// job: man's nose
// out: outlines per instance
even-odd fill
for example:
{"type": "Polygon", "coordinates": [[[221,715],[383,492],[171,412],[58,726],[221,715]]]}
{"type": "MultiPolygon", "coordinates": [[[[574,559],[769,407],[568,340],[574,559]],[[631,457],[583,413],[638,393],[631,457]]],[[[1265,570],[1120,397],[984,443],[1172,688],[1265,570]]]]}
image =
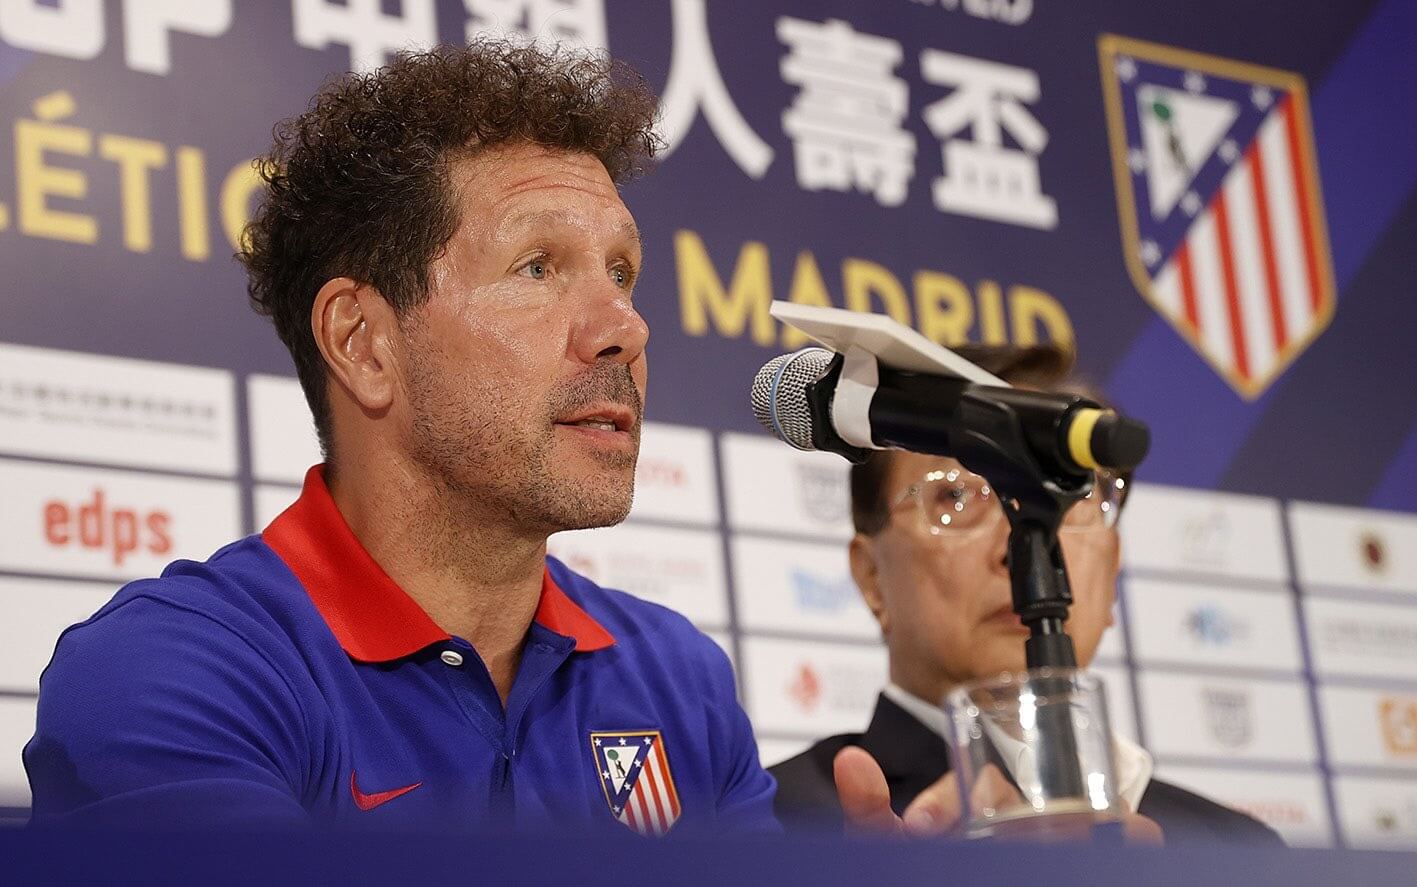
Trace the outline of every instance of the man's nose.
{"type": "Polygon", "coordinates": [[[594,285],[581,303],[581,313],[574,328],[573,350],[581,361],[591,364],[606,357],[625,364],[631,364],[643,354],[649,334],[647,324],[634,307],[629,292],[606,280],[603,285],[594,285]]]}
{"type": "Polygon", "coordinates": [[[993,566],[1007,573],[1008,569],[1008,541],[1010,537],[1011,527],[1003,509],[1009,507],[1000,500],[997,504],[999,513],[990,530],[990,561],[993,566]]]}

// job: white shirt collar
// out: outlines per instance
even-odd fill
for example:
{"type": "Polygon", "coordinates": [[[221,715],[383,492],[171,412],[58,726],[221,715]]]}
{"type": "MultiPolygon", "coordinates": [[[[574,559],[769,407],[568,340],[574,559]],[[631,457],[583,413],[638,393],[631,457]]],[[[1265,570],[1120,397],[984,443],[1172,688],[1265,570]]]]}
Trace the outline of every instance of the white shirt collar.
{"type": "MultiPolygon", "coordinates": [[[[1154,762],[1149,752],[1130,740],[1113,731],[1113,743],[1118,792],[1135,813],[1153,774],[1154,762]]],[[[948,718],[943,709],[923,700],[891,682],[882,691],[885,696],[949,743],[950,733],[948,718]]],[[[1012,743],[1018,745],[1019,754],[1011,755],[1013,766],[1028,769],[1023,752],[1027,750],[1022,744],[1005,737],[996,737],[999,744],[1012,743]]],[[[1013,774],[1017,781],[1026,775],[1015,770],[1013,774]]]]}
{"type": "Polygon", "coordinates": [[[949,742],[950,738],[949,720],[942,707],[930,703],[910,693],[892,682],[889,682],[882,691],[885,696],[920,722],[949,742]]]}

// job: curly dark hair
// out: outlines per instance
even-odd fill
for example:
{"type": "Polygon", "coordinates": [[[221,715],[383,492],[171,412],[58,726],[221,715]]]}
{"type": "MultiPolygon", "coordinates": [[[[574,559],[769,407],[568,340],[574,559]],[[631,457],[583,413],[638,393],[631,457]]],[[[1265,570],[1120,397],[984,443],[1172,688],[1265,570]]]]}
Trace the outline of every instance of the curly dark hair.
{"type": "Polygon", "coordinates": [[[374,286],[399,314],[426,300],[429,268],[455,232],[460,219],[449,185],[449,164],[487,147],[519,140],[598,157],[618,185],[645,168],[661,144],[653,130],[658,100],[635,71],[608,58],[495,40],[402,55],[373,74],[346,76],[327,83],[314,97],[305,113],[275,125],[273,147],[256,165],[267,186],[262,205],[245,230],[238,258],[248,270],[250,302],[255,310],[271,317],[281,339],[290,351],[327,459],[333,456],[324,362],[313,338],[310,315],[317,292],[327,280],[343,275],[374,286]]]}

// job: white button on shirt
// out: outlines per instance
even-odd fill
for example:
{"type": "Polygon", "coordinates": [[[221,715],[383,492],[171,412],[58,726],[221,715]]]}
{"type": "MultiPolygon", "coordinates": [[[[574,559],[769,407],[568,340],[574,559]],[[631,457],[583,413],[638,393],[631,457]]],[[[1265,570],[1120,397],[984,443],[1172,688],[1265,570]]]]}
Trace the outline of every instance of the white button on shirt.
{"type": "Polygon", "coordinates": [[[447,665],[453,667],[457,667],[462,665],[464,660],[461,654],[452,650],[445,650],[440,655],[441,660],[447,665]]]}
{"type": "MultiPolygon", "coordinates": [[[[1147,751],[1114,731],[1113,738],[1118,793],[1132,811],[1136,811],[1154,770],[1154,761],[1147,751]]],[[[948,744],[950,740],[949,719],[942,709],[911,694],[893,683],[888,683],[883,690],[884,695],[937,734],[948,744]]],[[[1010,761],[1013,779],[1019,783],[1034,782],[1037,774],[1031,751],[1021,743],[1004,737],[995,737],[995,743],[1010,761]],[[1003,747],[1008,744],[1015,745],[1014,754],[1008,754],[1003,747]]]]}

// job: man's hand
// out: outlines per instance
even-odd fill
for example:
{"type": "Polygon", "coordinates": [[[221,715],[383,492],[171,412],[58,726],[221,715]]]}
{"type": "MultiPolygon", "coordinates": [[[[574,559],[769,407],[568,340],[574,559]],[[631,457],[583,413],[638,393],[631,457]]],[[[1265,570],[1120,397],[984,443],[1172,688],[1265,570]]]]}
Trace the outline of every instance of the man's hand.
{"type": "MultiPolygon", "coordinates": [[[[869,753],[859,747],[849,746],[839,751],[834,760],[834,776],[848,832],[864,834],[935,835],[952,831],[959,823],[962,811],[957,780],[953,774],[947,774],[916,797],[901,816],[896,815],[890,804],[889,790],[882,770],[869,753]]],[[[1000,806],[1021,802],[1018,793],[998,769],[991,766],[983,770],[970,799],[975,806],[1000,806]]]]}
{"type": "MultiPolygon", "coordinates": [[[[900,817],[891,809],[888,787],[882,770],[869,753],[859,747],[849,746],[839,751],[834,760],[834,775],[848,833],[878,835],[924,836],[946,834],[959,828],[963,810],[956,775],[947,774],[916,797],[900,817]]],[[[1023,802],[1019,792],[997,767],[990,765],[981,772],[971,793],[971,808],[1011,806],[1023,802]]],[[[1129,812],[1123,816],[1124,831],[1129,842],[1160,845],[1164,841],[1160,826],[1149,818],[1129,812]]],[[[1020,829],[1011,836],[1027,840],[1088,839],[1091,819],[1081,827],[1036,830],[1020,829]]]]}

